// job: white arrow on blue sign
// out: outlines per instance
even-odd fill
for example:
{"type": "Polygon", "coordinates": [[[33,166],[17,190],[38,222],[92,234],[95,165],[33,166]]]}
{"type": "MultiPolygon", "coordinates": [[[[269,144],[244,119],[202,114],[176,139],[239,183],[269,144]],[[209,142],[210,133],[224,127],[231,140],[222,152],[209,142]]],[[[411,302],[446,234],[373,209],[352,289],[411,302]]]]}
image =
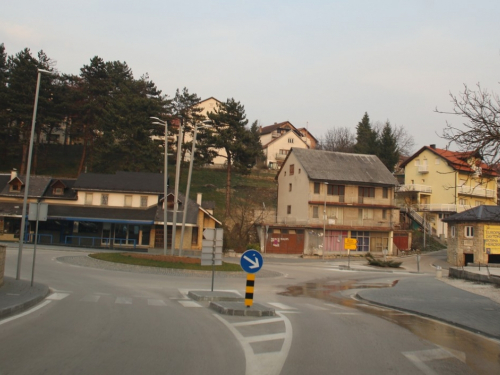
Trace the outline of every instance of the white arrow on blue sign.
{"type": "Polygon", "coordinates": [[[258,251],[251,249],[243,253],[240,260],[240,264],[243,270],[248,273],[254,273],[258,272],[261,268],[263,264],[263,257],[258,251]]]}

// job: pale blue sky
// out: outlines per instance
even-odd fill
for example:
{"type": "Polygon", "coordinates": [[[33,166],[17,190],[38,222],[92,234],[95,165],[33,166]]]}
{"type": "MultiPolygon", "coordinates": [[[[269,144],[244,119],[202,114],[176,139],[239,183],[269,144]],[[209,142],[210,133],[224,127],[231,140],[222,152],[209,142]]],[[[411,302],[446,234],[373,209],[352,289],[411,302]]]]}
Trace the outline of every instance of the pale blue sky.
{"type": "Polygon", "coordinates": [[[416,140],[416,148],[433,143],[444,148],[445,142],[435,134],[440,134],[447,120],[459,123],[460,119],[434,113],[434,109],[451,110],[449,92],[458,93],[465,83],[473,87],[479,81],[483,87],[499,92],[500,42],[500,1],[423,0],[417,1],[319,1],[168,1],[144,0],[140,1],[19,0],[2,3],[0,15],[0,43],[4,43],[8,54],[15,54],[27,46],[34,54],[42,48],[57,63],[56,68],[61,72],[74,74],[96,54],[104,59],[126,61],[137,78],[146,72],[163,92],[172,96],[177,88],[186,87],[203,99],[213,96],[223,101],[232,96],[244,105],[250,122],[257,120],[264,126],[287,120],[297,127],[307,127],[319,139],[327,129],[344,126],[354,129],[366,110],[373,122],[389,119],[392,124],[403,125],[416,140]]]}

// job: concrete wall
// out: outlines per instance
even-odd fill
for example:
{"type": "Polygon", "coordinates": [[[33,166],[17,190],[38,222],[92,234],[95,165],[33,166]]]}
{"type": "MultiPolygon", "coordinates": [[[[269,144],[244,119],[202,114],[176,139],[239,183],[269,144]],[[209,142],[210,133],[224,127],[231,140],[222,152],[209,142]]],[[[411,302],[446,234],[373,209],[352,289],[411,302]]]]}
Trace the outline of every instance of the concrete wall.
{"type": "Polygon", "coordinates": [[[449,268],[449,277],[454,278],[463,279],[473,281],[485,283],[490,283],[500,285],[500,277],[492,275],[493,276],[484,275],[454,268],[449,268]]]}

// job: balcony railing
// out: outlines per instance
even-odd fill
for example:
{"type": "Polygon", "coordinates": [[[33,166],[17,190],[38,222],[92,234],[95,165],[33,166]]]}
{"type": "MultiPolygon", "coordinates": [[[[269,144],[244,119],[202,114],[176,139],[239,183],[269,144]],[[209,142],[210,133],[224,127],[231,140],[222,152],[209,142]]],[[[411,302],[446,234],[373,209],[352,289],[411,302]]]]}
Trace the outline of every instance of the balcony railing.
{"type": "Polygon", "coordinates": [[[458,188],[458,192],[459,194],[476,196],[492,198],[495,197],[495,190],[479,188],[477,187],[474,188],[469,186],[459,186],[458,188]]]}
{"type": "Polygon", "coordinates": [[[417,167],[419,173],[428,173],[429,171],[428,166],[426,165],[421,165],[417,167]]]}
{"type": "Polygon", "coordinates": [[[278,153],[275,155],[275,159],[278,160],[284,160],[287,156],[287,154],[282,154],[278,153]]]}
{"type": "Polygon", "coordinates": [[[409,184],[407,185],[401,185],[396,187],[396,191],[397,193],[408,192],[417,192],[432,193],[432,186],[423,185],[415,184],[409,184]]]}
{"type": "Polygon", "coordinates": [[[417,211],[428,211],[447,212],[457,212],[457,206],[454,204],[420,204],[415,207],[417,211]]]}
{"type": "Polygon", "coordinates": [[[338,226],[357,227],[361,226],[368,227],[378,227],[390,229],[392,227],[389,220],[363,219],[347,220],[335,218],[329,218],[325,221],[321,218],[299,218],[287,216],[282,217],[276,217],[276,224],[294,225],[315,226],[321,226],[325,225],[328,227],[333,225],[338,226]]]}
{"type": "MultiPolygon", "coordinates": [[[[363,197],[356,196],[333,195],[326,195],[326,203],[344,203],[348,205],[357,204],[389,205],[391,201],[387,198],[363,197]]],[[[325,194],[323,193],[321,194],[309,194],[309,202],[319,202],[324,203],[325,199],[325,194]]]]}

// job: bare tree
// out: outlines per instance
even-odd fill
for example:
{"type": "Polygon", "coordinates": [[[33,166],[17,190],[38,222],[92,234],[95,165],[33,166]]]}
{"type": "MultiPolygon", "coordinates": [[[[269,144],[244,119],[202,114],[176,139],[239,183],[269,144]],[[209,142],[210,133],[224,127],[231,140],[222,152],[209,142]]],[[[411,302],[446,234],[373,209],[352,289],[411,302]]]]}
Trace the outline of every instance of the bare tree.
{"type": "Polygon", "coordinates": [[[451,101],[454,107],[451,112],[444,112],[437,109],[434,112],[445,114],[451,114],[464,118],[461,128],[448,123],[443,131],[442,137],[448,141],[448,145],[455,143],[461,151],[473,152],[481,155],[483,160],[492,165],[500,163],[500,99],[498,95],[487,91],[477,84],[477,90],[470,90],[467,85],[464,85],[464,90],[457,96],[450,93],[451,101]]]}
{"type": "Polygon", "coordinates": [[[346,127],[340,127],[338,128],[329,129],[324,136],[320,139],[320,148],[327,151],[350,152],[354,152],[354,146],[356,142],[356,138],[354,133],[352,133],[350,129],[346,127]]]}

